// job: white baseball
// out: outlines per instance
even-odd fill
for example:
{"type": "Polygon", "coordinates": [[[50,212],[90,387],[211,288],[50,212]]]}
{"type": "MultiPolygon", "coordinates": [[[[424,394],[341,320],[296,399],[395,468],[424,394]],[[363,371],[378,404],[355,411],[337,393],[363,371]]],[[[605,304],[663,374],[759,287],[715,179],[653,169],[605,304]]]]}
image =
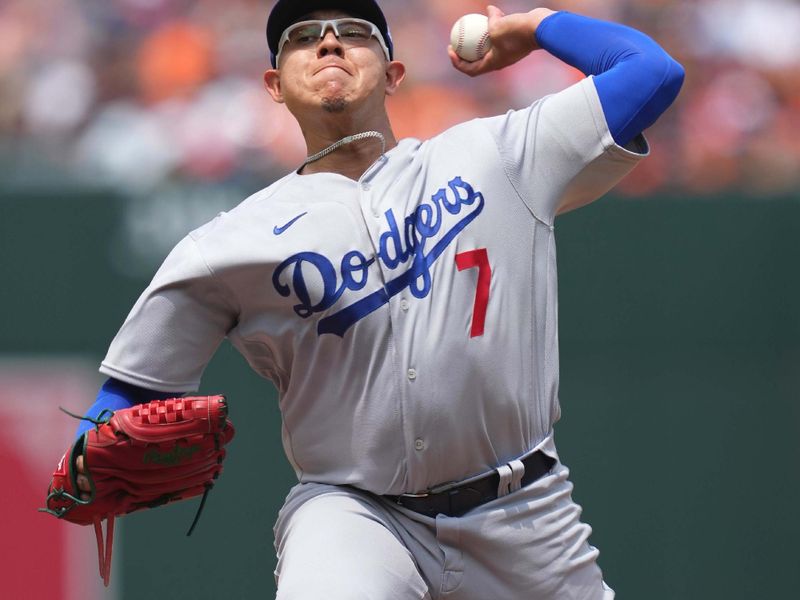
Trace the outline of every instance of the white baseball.
{"type": "Polygon", "coordinates": [[[481,14],[468,14],[458,19],[451,31],[451,44],[457,55],[468,62],[473,62],[481,59],[491,48],[491,42],[488,29],[488,17],[481,14]]]}

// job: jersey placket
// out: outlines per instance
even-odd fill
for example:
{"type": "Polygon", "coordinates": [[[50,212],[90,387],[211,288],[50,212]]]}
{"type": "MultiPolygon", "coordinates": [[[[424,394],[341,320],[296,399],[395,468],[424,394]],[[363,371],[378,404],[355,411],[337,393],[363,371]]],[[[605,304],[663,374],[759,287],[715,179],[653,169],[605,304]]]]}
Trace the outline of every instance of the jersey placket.
{"type": "MultiPolygon", "coordinates": [[[[413,430],[414,421],[406,416],[412,414],[413,405],[416,401],[415,394],[419,373],[416,365],[403,359],[407,352],[402,347],[404,335],[395,335],[409,326],[407,322],[412,307],[407,295],[407,290],[389,298],[387,310],[388,332],[394,360],[394,389],[400,403],[401,417],[405,447],[406,482],[424,480],[424,473],[419,472],[421,455],[427,447],[426,441],[413,430]]],[[[385,210],[401,210],[404,206],[395,206],[391,201],[387,202],[382,181],[392,179],[391,168],[386,158],[382,157],[359,179],[359,189],[361,210],[369,231],[377,266],[384,286],[402,272],[402,267],[391,271],[380,257],[380,240],[387,224],[385,210]]],[[[404,218],[406,214],[400,214],[397,218],[404,218]]]]}

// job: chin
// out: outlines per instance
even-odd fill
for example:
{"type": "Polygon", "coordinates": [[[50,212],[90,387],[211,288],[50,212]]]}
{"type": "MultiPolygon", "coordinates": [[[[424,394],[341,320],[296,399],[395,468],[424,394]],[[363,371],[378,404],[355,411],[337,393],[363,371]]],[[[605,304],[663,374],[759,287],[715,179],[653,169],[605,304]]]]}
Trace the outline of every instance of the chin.
{"type": "Polygon", "coordinates": [[[326,112],[333,113],[339,113],[344,112],[350,103],[342,96],[337,96],[335,97],[331,97],[323,98],[321,106],[326,112]]]}

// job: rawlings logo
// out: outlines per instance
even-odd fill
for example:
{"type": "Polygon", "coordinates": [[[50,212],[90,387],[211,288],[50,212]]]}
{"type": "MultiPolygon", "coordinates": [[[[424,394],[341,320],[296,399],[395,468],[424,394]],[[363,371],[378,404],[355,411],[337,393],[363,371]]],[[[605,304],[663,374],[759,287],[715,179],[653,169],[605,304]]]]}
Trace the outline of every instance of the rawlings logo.
{"type": "Polygon", "coordinates": [[[142,463],[144,464],[175,465],[184,460],[191,459],[192,455],[200,450],[200,445],[194,445],[185,447],[177,446],[168,452],[161,452],[155,449],[148,450],[143,456],[142,463]]]}
{"type": "MultiPolygon", "coordinates": [[[[432,196],[430,202],[420,204],[399,226],[392,210],[386,211],[385,217],[388,230],[380,236],[378,258],[386,269],[392,271],[411,261],[406,271],[389,281],[380,289],[335,313],[320,320],[317,329],[319,335],[331,333],[342,337],[352,325],[389,302],[390,298],[407,289],[418,299],[427,298],[432,286],[431,272],[433,264],[464,228],[482,212],[485,204],[483,195],[460,177],[456,177],[432,196]],[[446,215],[459,216],[457,221],[445,227],[446,215]],[[440,235],[438,241],[430,248],[425,247],[430,240],[440,235]]],[[[354,250],[345,254],[338,267],[325,256],[314,252],[301,252],[290,257],[276,267],[272,278],[275,289],[285,298],[293,294],[300,302],[294,306],[295,313],[304,318],[328,310],[348,291],[360,291],[368,284],[369,268],[375,261],[354,250]],[[310,268],[322,282],[321,298],[317,301],[312,300],[306,280],[310,268]]]]}

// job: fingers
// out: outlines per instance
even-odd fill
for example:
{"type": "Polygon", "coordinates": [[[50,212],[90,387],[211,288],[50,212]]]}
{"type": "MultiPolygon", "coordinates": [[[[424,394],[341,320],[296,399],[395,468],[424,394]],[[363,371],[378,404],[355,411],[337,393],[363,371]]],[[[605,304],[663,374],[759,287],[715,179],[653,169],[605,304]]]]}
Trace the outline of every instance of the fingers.
{"type": "MultiPolygon", "coordinates": [[[[469,62],[464,60],[457,56],[451,45],[448,48],[448,54],[454,67],[461,72],[471,77],[475,77],[494,70],[497,70],[500,66],[496,57],[496,52],[492,49],[483,57],[479,61],[469,62]]],[[[488,5],[486,10],[489,21],[488,25],[491,39],[502,29],[499,22],[506,16],[504,12],[494,5],[488,5]]]]}
{"type": "Polygon", "coordinates": [[[89,481],[87,477],[83,475],[78,475],[77,480],[78,486],[81,491],[80,496],[81,500],[89,500],[91,496],[89,492],[90,492],[91,488],[89,481]]]}
{"type": "Polygon", "coordinates": [[[79,474],[76,478],[78,487],[81,492],[80,497],[83,500],[89,500],[91,496],[91,485],[89,479],[85,474],[86,472],[84,464],[83,455],[79,455],[76,460],[76,467],[79,474]]]}
{"type": "Polygon", "coordinates": [[[461,59],[455,52],[452,45],[448,45],[447,52],[449,57],[454,67],[459,70],[462,70],[462,64],[470,64],[461,59]]]}
{"type": "Polygon", "coordinates": [[[489,21],[489,25],[490,31],[494,23],[501,18],[505,16],[505,14],[502,10],[497,7],[493,5],[487,5],[487,14],[489,21]]]}
{"type": "Polygon", "coordinates": [[[448,46],[447,52],[454,67],[461,72],[472,77],[480,75],[493,69],[490,62],[492,52],[491,50],[480,60],[473,62],[469,62],[462,59],[456,54],[452,46],[448,46]]]}

